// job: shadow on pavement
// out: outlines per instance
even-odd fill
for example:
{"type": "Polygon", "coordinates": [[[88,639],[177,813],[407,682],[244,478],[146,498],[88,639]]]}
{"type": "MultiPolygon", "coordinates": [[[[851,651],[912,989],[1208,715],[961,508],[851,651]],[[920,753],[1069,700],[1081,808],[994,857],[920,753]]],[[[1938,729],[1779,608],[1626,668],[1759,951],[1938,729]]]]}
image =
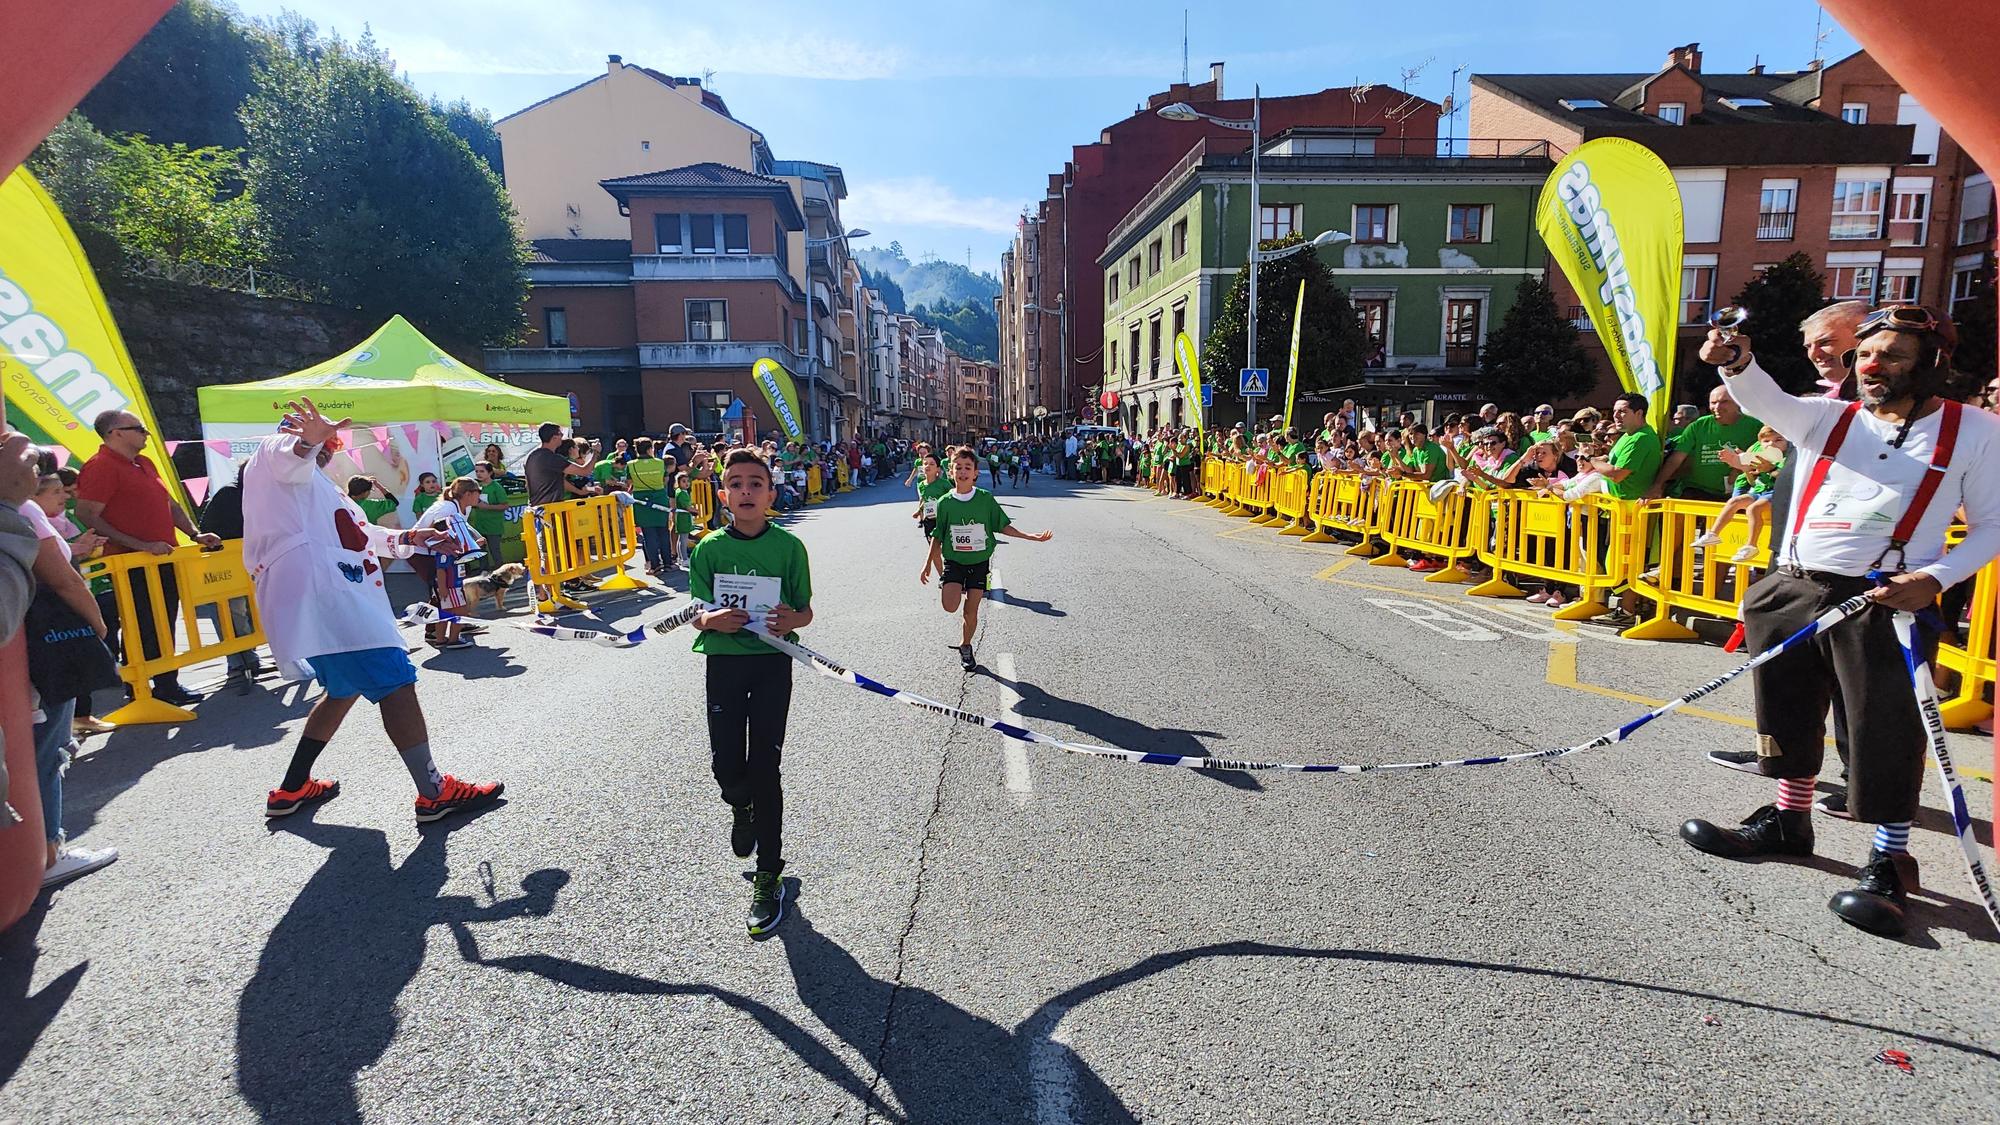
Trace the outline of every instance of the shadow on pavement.
{"type": "MultiPolygon", "coordinates": [[[[816,930],[807,915],[795,908],[775,933],[790,962],[800,998],[818,1019],[851,1047],[872,1060],[912,1122],[1019,1120],[1040,1101],[1035,1087],[1047,1078],[1040,1057],[1028,1051],[1021,1035],[964,1009],[924,988],[873,978],[848,951],[816,930]],[[891,1051],[891,1028],[903,1049],[891,1051]]],[[[1137,1120],[1095,1073],[1079,1061],[1060,1079],[1066,1119],[1113,1123],[1137,1120]]]]}
{"type": "Polygon", "coordinates": [[[1056,608],[1049,602],[1022,598],[1003,587],[998,589],[989,590],[987,596],[1005,605],[1025,609],[1041,615],[1060,618],[1069,617],[1067,612],[1056,608]]]}
{"type": "MultiPolygon", "coordinates": [[[[451,832],[444,824],[424,830],[417,848],[398,867],[391,864],[387,835],[381,830],[316,822],[304,814],[273,825],[273,831],[291,833],[327,849],[327,857],[270,933],[255,973],[238,998],[236,1085],[263,1122],[360,1122],[361,1116],[354,1085],[356,1075],[379,1060],[397,1034],[399,995],[421,968],[428,929],[435,927],[550,913],[569,875],[560,869],[541,869],[522,878],[523,894],[483,906],[469,896],[439,896],[447,878],[446,847],[451,832]]],[[[450,823],[455,829],[503,806],[498,805],[450,823]]]]}
{"type": "Polygon", "coordinates": [[[22,918],[0,935],[0,1011],[6,1014],[0,1021],[0,1087],[4,1087],[24,1062],[39,1037],[79,985],[90,963],[85,959],[63,973],[30,996],[36,963],[47,950],[38,945],[39,930],[51,903],[51,895],[44,892],[22,918]]]}
{"type": "Polygon", "coordinates": [[[1082,983],[1043,1003],[1018,1026],[1015,1037],[1031,1044],[1048,1042],[1065,1013],[1094,998],[1190,963],[1217,958],[1266,957],[1304,960],[1335,960],[1426,969],[1464,970],[1586,983],[1695,1000],[1804,1019],[1882,1034],[1896,1041],[1915,1041],[1989,1060],[2000,1061],[2000,1051],[1921,1032],[1837,1016],[1822,1012],[1793,1008],[1680,987],[1535,966],[1358,949],[1314,949],[1241,941],[1214,944],[1154,955],[1126,969],[1082,983]]]}
{"type": "MultiPolygon", "coordinates": [[[[535,976],[580,991],[601,994],[643,996],[696,996],[713,998],[750,1017],[817,1073],[891,1120],[902,1121],[874,1092],[873,1086],[808,1031],[760,1001],[729,990],[699,983],[678,983],[639,976],[550,955],[532,954],[487,958],[482,955],[468,926],[455,922],[450,926],[462,957],[471,964],[535,976]]],[[[785,879],[795,912],[798,880],[785,879]]],[[[780,931],[794,924],[796,917],[785,920],[780,931]]],[[[868,1047],[859,1047],[865,1057],[868,1047]]]]}
{"type": "MultiPolygon", "coordinates": [[[[1025,680],[1007,680],[981,665],[975,672],[1013,689],[1021,700],[1015,711],[1024,719],[1041,719],[1068,725],[1096,742],[1121,749],[1197,757],[1211,756],[1202,739],[1227,737],[1218,732],[1152,727],[1081,702],[1063,699],[1025,680]]],[[[1262,791],[1264,785],[1252,774],[1245,771],[1202,768],[1192,772],[1245,791],[1262,791]]]]}

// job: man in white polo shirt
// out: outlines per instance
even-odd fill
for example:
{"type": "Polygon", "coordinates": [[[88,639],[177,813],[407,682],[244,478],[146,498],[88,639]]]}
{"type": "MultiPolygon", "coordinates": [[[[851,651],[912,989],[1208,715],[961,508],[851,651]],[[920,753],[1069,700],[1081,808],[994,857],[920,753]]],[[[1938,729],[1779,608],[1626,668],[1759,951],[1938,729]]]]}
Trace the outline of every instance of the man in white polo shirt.
{"type": "MultiPolygon", "coordinates": [[[[1917,305],[1890,305],[1865,318],[1845,362],[1858,390],[1858,401],[1789,396],[1753,362],[1748,338],[1711,331],[1700,358],[1721,368],[1735,401],[1789,439],[1799,468],[1797,489],[1773,553],[1774,569],[1749,589],[1742,606],[1747,645],[1754,652],[1774,646],[1841,601],[1866,592],[1878,604],[1753,672],[1761,772],[1779,781],[1779,797],[1730,830],[1698,818],[1682,825],[1683,839],[1699,850],[1734,859],[1812,854],[1811,798],[1822,757],[1826,709],[1836,698],[1844,709],[1850,782],[1847,807],[1853,819],[1876,825],[1874,843],[1856,888],[1833,896],[1829,908],[1845,921],[1884,936],[1903,933],[1907,891],[1917,886],[1917,866],[1906,850],[1909,827],[1918,807],[1927,741],[1891,615],[1896,610],[1931,614],[1942,590],[1973,577],[2000,549],[2000,418],[1942,398],[1956,336],[1950,322],[1917,305]],[[1945,551],[1945,533],[1962,506],[1968,531],[1959,547],[1945,551]]],[[[1934,654],[1937,625],[1919,616],[1919,642],[1934,654]]]]}

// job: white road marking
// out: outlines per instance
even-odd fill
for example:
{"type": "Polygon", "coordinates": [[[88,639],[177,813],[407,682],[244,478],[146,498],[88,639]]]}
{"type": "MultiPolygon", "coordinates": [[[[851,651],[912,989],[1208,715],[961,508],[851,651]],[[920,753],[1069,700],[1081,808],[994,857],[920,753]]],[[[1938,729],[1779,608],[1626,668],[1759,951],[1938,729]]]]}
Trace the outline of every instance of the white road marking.
{"type": "MultiPolygon", "coordinates": [[[[1017,806],[1025,806],[1032,797],[1033,787],[1028,754],[1024,744],[1008,738],[1003,745],[1003,775],[1006,787],[1017,806]]],[[[1015,658],[1013,653],[999,653],[995,660],[997,676],[1003,681],[1000,686],[1002,714],[1004,720],[1017,726],[1022,724],[1018,709],[1021,702],[1020,694],[1013,685],[1017,678],[1015,658]]]]}
{"type": "Polygon", "coordinates": [[[1434,604],[1400,599],[1366,598],[1367,602],[1453,639],[1463,641],[1488,641],[1501,639],[1501,634],[1473,621],[1455,615],[1434,604]]]}
{"type": "Polygon", "coordinates": [[[1053,1009],[1056,1019],[1047,1037],[1032,1039],[1029,1044],[1029,1059],[1032,1106],[1035,1125],[1067,1125],[1076,1119],[1076,1070],[1062,1023],[1069,1009],[1058,1006],[1053,1009]]]}

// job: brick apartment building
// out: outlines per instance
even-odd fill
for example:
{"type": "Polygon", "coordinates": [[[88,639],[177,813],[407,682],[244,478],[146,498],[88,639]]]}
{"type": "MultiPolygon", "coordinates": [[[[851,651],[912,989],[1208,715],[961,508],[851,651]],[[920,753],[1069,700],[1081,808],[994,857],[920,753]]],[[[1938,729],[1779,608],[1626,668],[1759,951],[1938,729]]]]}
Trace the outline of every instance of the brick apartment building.
{"type": "MultiPolygon", "coordinates": [[[[1034,423],[1036,407],[1048,411],[1046,422],[1074,422],[1087,407],[1084,387],[1101,382],[1105,295],[1097,265],[1110,231],[1200,139],[1215,153],[1248,151],[1252,135],[1205,121],[1177,122],[1158,117],[1157,109],[1181,101],[1216,117],[1247,120],[1253,111],[1251,98],[1224,99],[1222,63],[1215,63],[1206,83],[1173,85],[1149,97],[1131,115],[1103,129],[1095,142],[1074,147],[1062,170],[1049,176],[1045,195],[1021,221],[1014,244],[1003,258],[1001,320],[1002,380],[1016,425],[1034,423]]],[[[1288,129],[1305,126],[1342,127],[1372,136],[1376,152],[1435,153],[1438,105],[1388,88],[1372,86],[1262,99],[1263,135],[1268,139],[1288,129]]],[[[1490,136],[1536,136],[1522,133],[1486,133],[1490,136]]]]}
{"type": "MultiPolygon", "coordinates": [[[[1704,73],[1699,43],[1671,49],[1661,70],[1650,74],[1486,74],[1472,78],[1469,114],[1474,136],[1542,137],[1564,151],[1597,137],[1626,137],[1654,150],[1673,171],[1683,200],[1685,237],[1677,379],[1697,363],[1693,346],[1714,306],[1726,303],[1764,267],[1802,251],[1826,277],[1828,298],[1916,301],[1944,309],[1964,299],[1991,262],[1993,191],[1990,179],[1913,98],[1864,52],[1798,72],[1704,73]]],[[[1558,270],[1550,273],[1559,298],[1588,330],[1580,305],[1558,270]]]]}

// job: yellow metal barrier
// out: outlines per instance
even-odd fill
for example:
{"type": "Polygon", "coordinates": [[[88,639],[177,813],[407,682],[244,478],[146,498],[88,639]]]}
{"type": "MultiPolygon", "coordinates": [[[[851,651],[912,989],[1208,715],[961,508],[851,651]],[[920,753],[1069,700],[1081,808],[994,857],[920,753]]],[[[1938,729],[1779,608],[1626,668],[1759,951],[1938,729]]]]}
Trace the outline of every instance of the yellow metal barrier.
{"type": "Polygon", "coordinates": [[[1201,461],[1201,491],[1205,502],[1213,504],[1220,496],[1223,485],[1224,471],[1227,464],[1214,456],[1204,456],[1201,461]]]}
{"type": "Polygon", "coordinates": [[[1332,479],[1332,484],[1324,491],[1322,505],[1314,507],[1311,513],[1316,529],[1304,542],[1336,542],[1330,531],[1337,530],[1360,536],[1360,541],[1347,550],[1347,554],[1357,556],[1373,556],[1375,538],[1380,529],[1378,515],[1382,509],[1379,500],[1385,490],[1385,483],[1379,478],[1344,472],[1321,474],[1332,479]]]}
{"type": "MultiPolygon", "coordinates": [[[[1953,673],[1957,681],[1955,689],[1941,707],[1946,726],[1963,729],[1971,727],[1994,715],[1994,705],[1986,697],[1996,684],[1996,658],[1995,641],[1996,595],[2000,595],[2000,560],[1985,566],[1972,581],[1970,621],[1966,634],[1964,648],[1941,642],[1936,659],[1939,668],[1953,673]]],[[[1954,544],[1963,537],[1963,528],[1956,528],[1949,539],[1954,544]]]]}
{"type": "Polygon", "coordinates": [[[563,608],[580,609],[584,605],[564,594],[560,585],[608,569],[613,575],[597,587],[601,590],[644,589],[645,585],[627,572],[624,565],[634,556],[639,541],[631,506],[620,503],[614,494],[554,503],[530,509],[529,526],[524,529],[525,560],[533,586],[543,595],[537,607],[540,612],[553,613],[563,608]]]}
{"type": "Polygon", "coordinates": [[[808,466],[806,472],[806,497],[807,503],[823,503],[827,498],[824,492],[824,475],[821,466],[815,463],[808,466]]]}
{"type": "Polygon", "coordinates": [[[692,539],[699,539],[712,529],[716,515],[714,490],[709,480],[703,479],[691,479],[690,484],[690,503],[694,516],[695,527],[691,534],[692,539]]]}
{"type": "Polygon", "coordinates": [[[1580,598],[1554,613],[1559,620],[1585,620],[1609,611],[1608,595],[1629,580],[1633,552],[1629,546],[1635,512],[1632,505],[1598,493],[1570,503],[1557,496],[1540,496],[1526,490],[1508,489],[1477,493],[1468,501],[1474,505],[1471,541],[1480,559],[1493,570],[1490,578],[1467,592],[1475,597],[1520,598],[1525,593],[1507,580],[1512,574],[1580,588],[1580,598]]]}
{"type": "Polygon", "coordinates": [[[850,479],[850,469],[844,461],[835,463],[836,492],[848,492],[853,491],[854,487],[850,479]]]}
{"type": "Polygon", "coordinates": [[[1405,550],[1442,557],[1448,565],[1426,576],[1427,583],[1464,582],[1470,577],[1460,564],[1474,555],[1467,541],[1467,494],[1463,488],[1451,488],[1438,499],[1432,499],[1430,483],[1399,481],[1389,485],[1381,502],[1384,509],[1378,516],[1378,528],[1383,539],[1390,544],[1389,552],[1370,561],[1371,566],[1403,566],[1407,561],[1398,551],[1405,550]]]}
{"type": "Polygon", "coordinates": [[[1240,514],[1242,507],[1238,499],[1243,487],[1243,463],[1221,459],[1218,463],[1218,496],[1211,504],[1226,515],[1240,514]]]}
{"type": "Polygon", "coordinates": [[[1270,508],[1274,471],[1267,465],[1260,474],[1255,464],[1246,462],[1239,465],[1239,487],[1235,493],[1239,508],[1229,514],[1249,517],[1254,522],[1265,522],[1265,517],[1270,508]]]}
{"type": "Polygon", "coordinates": [[[1273,509],[1277,518],[1261,521],[1267,524],[1288,521],[1278,534],[1285,536],[1303,537],[1309,533],[1305,524],[1311,481],[1307,470],[1294,468],[1276,471],[1272,494],[1273,509]]]}
{"type": "Polygon", "coordinates": [[[1669,499],[1644,503],[1633,521],[1628,553],[1633,590],[1654,603],[1653,616],[1623,631],[1623,637],[1652,640],[1693,640],[1699,635],[1671,618],[1674,611],[1736,621],[1743,592],[1770,566],[1769,547],[1763,547],[1746,563],[1733,563],[1729,558],[1747,542],[1747,519],[1732,520],[1720,545],[1703,550],[1693,544],[1719,516],[1722,505],[1714,502],[1669,499]],[[1658,542],[1658,567],[1648,567],[1649,545],[1658,542]]]}
{"type": "Polygon", "coordinates": [[[85,579],[108,578],[116,603],[124,660],[121,675],[134,698],[104,718],[118,724],[173,723],[194,719],[193,711],[165,703],[153,695],[151,681],[155,676],[252,649],[264,643],[251,577],[243,561],[241,540],[229,540],[211,552],[189,544],[161,557],[135,551],[110,555],[83,564],[85,579]],[[248,602],[252,627],[248,633],[237,633],[229,602],[240,597],[248,602]],[[171,571],[179,596],[178,618],[170,618],[165,609],[163,576],[171,571]],[[214,641],[205,640],[199,628],[200,610],[212,606],[218,634],[214,641]],[[139,621],[151,620],[159,646],[155,656],[146,657],[139,621]]]}

